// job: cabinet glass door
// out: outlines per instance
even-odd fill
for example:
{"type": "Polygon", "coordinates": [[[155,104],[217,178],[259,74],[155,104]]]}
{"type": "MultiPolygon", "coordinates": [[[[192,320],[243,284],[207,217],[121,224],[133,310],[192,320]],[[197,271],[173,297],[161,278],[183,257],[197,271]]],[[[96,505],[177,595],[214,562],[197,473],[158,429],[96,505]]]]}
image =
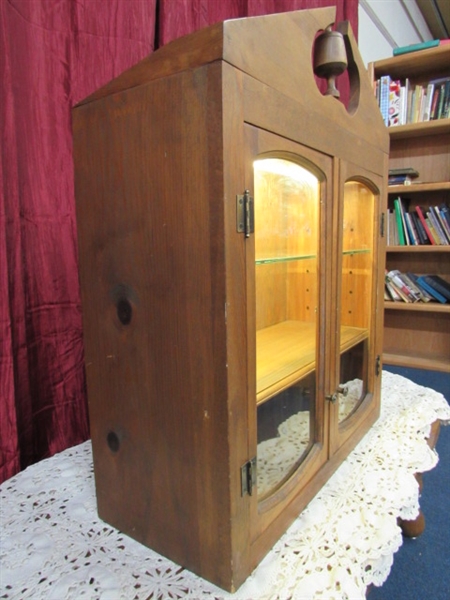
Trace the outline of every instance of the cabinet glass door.
{"type": "Polygon", "coordinates": [[[257,412],[257,451],[258,477],[257,481],[258,499],[263,499],[272,493],[293,474],[307,454],[313,440],[316,391],[316,343],[318,327],[318,248],[320,185],[318,177],[302,165],[284,158],[263,158],[254,162],[256,338],[257,412]]]}
{"type": "Polygon", "coordinates": [[[364,184],[357,181],[347,181],[344,186],[344,194],[342,228],[342,259],[340,311],[340,384],[335,393],[339,403],[339,423],[353,414],[368,392],[367,385],[368,358],[370,343],[369,335],[373,296],[374,226],[375,194],[364,184]]]}

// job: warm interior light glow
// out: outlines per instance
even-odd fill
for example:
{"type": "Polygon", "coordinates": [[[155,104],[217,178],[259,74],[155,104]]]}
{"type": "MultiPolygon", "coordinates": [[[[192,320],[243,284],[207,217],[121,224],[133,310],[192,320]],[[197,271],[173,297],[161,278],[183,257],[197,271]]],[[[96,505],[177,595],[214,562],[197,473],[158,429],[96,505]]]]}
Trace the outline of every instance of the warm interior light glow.
{"type": "Polygon", "coordinates": [[[312,185],[317,184],[318,180],[316,176],[305,168],[294,162],[283,159],[275,158],[265,158],[254,161],[254,170],[256,171],[269,173],[288,177],[300,183],[312,185]]]}

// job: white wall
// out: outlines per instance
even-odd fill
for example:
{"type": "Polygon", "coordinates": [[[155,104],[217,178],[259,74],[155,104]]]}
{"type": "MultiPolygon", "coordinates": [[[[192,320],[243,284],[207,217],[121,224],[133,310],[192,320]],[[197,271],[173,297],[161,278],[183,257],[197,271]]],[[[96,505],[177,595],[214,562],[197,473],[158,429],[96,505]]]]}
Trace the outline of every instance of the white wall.
{"type": "Polygon", "coordinates": [[[358,45],[363,60],[366,66],[370,62],[392,56],[393,48],[421,42],[434,39],[417,5],[415,0],[359,0],[358,21],[358,45]]]}

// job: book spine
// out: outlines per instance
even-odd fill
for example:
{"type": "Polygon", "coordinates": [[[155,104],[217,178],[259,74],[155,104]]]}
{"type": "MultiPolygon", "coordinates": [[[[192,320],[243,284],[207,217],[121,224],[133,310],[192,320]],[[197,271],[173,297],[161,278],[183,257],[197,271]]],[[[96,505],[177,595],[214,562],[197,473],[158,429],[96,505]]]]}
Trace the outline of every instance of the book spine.
{"type": "Polygon", "coordinates": [[[402,278],[405,282],[418,296],[422,302],[429,302],[431,298],[429,294],[424,293],[422,289],[417,285],[416,284],[413,278],[407,273],[403,273],[402,278]]]}
{"type": "Polygon", "coordinates": [[[434,300],[434,297],[425,290],[420,284],[418,280],[418,276],[414,273],[408,272],[407,275],[413,282],[419,290],[424,302],[428,302],[429,301],[434,300]]]}
{"type": "Polygon", "coordinates": [[[432,207],[427,211],[427,216],[429,217],[434,229],[436,232],[438,237],[439,243],[439,245],[448,245],[448,242],[444,233],[442,230],[440,223],[432,207]]]}
{"type": "Polygon", "coordinates": [[[386,275],[387,280],[392,284],[401,295],[407,297],[407,302],[416,302],[420,300],[420,298],[402,279],[400,271],[396,270],[390,270],[386,275]]]}
{"type": "Polygon", "coordinates": [[[427,283],[423,278],[423,276],[419,276],[421,277],[418,277],[418,283],[430,294],[437,300],[441,303],[445,304],[447,301],[445,297],[443,296],[436,290],[427,283]]]}
{"type": "Polygon", "coordinates": [[[433,209],[435,213],[440,226],[444,236],[447,242],[447,244],[450,244],[450,234],[447,229],[445,220],[441,214],[440,209],[436,206],[435,206],[431,208],[433,209]]]}
{"type": "Polygon", "coordinates": [[[416,206],[415,209],[421,222],[423,226],[430,243],[435,246],[435,241],[429,228],[427,223],[426,218],[420,206],[416,206]]]}
{"type": "Polygon", "coordinates": [[[379,104],[381,113],[386,126],[390,125],[389,124],[389,93],[390,77],[387,75],[381,77],[380,82],[380,97],[379,104]]]}
{"type": "Polygon", "coordinates": [[[416,212],[412,213],[411,214],[411,218],[413,219],[419,240],[420,245],[426,245],[430,244],[427,234],[424,228],[422,223],[419,218],[416,212]]]}
{"type": "Polygon", "coordinates": [[[391,80],[389,84],[389,100],[388,121],[388,125],[391,126],[400,125],[400,118],[401,104],[400,97],[401,87],[400,80],[391,80]]]}
{"type": "Polygon", "coordinates": [[[424,275],[422,277],[425,282],[436,291],[444,297],[445,297],[447,301],[450,300],[450,284],[446,284],[445,280],[443,280],[439,276],[433,275],[424,275]]]}
{"type": "Polygon", "coordinates": [[[441,214],[446,225],[447,230],[450,232],[450,208],[445,204],[441,204],[439,207],[441,214]]]}
{"type": "Polygon", "coordinates": [[[408,236],[410,240],[411,245],[417,245],[419,244],[419,240],[416,231],[415,231],[410,213],[405,212],[404,215],[408,236]]]}
{"type": "Polygon", "coordinates": [[[406,245],[405,237],[403,227],[403,223],[401,214],[400,199],[398,198],[394,200],[394,207],[396,219],[398,238],[399,245],[406,245]]]}
{"type": "Polygon", "coordinates": [[[432,237],[434,240],[435,245],[440,245],[440,243],[438,235],[434,228],[433,224],[429,216],[426,216],[426,221],[427,225],[432,237]]]}

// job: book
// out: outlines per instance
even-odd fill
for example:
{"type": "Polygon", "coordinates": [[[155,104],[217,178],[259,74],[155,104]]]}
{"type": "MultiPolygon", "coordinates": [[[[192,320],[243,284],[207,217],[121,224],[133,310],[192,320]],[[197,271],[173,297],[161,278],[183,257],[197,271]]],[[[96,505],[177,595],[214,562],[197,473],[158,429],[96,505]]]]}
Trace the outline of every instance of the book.
{"type": "Polygon", "coordinates": [[[441,229],[449,245],[450,243],[450,229],[448,229],[446,220],[444,218],[438,206],[433,206],[432,209],[436,215],[437,219],[438,220],[441,227],[441,229]]]}
{"type": "Polygon", "coordinates": [[[432,206],[427,212],[427,216],[428,216],[432,224],[433,228],[437,235],[438,245],[449,245],[449,243],[442,228],[439,220],[432,206]]]}
{"type": "Polygon", "coordinates": [[[424,229],[429,240],[430,244],[435,245],[436,243],[429,228],[427,223],[426,218],[420,206],[416,206],[415,209],[424,229]]]}
{"type": "Polygon", "coordinates": [[[391,284],[388,280],[385,283],[385,290],[387,290],[387,292],[391,300],[395,302],[401,302],[402,300],[401,296],[400,296],[396,290],[391,284]]]}
{"type": "Polygon", "coordinates": [[[417,283],[422,287],[439,302],[444,304],[448,302],[447,298],[438,291],[427,282],[425,278],[429,276],[419,276],[417,279],[417,283]]]}
{"type": "Polygon", "coordinates": [[[389,246],[394,246],[399,245],[398,233],[397,228],[395,212],[394,210],[388,210],[387,221],[387,232],[388,230],[387,238],[387,242],[389,246]]]}
{"type": "Polygon", "coordinates": [[[387,75],[385,75],[380,78],[379,104],[381,113],[386,126],[388,126],[389,122],[389,93],[390,77],[387,75]]]}
{"type": "Polygon", "coordinates": [[[437,233],[434,228],[433,224],[427,212],[427,215],[425,219],[429,230],[435,245],[440,245],[439,237],[438,237],[437,233]]]}
{"type": "Polygon", "coordinates": [[[434,39],[426,41],[399,47],[393,49],[393,56],[395,56],[407,53],[414,52],[422,50],[439,46],[440,40],[438,39],[434,39]]]}
{"type": "Polygon", "coordinates": [[[443,203],[439,205],[439,209],[444,220],[444,221],[447,225],[449,232],[450,230],[450,210],[449,206],[444,203],[443,203]]]}
{"type": "Polygon", "coordinates": [[[415,168],[411,167],[398,167],[400,168],[395,168],[389,169],[388,174],[389,177],[400,176],[408,176],[412,178],[420,176],[419,175],[419,173],[415,168]]]}
{"type": "Polygon", "coordinates": [[[431,112],[432,102],[434,90],[434,84],[430,82],[427,87],[425,104],[424,111],[422,116],[422,120],[425,121],[429,121],[431,116],[431,112]]]}
{"type": "Polygon", "coordinates": [[[407,233],[410,241],[411,246],[412,245],[419,245],[419,238],[413,222],[412,216],[409,212],[405,212],[404,215],[407,233]]]}
{"type": "Polygon", "coordinates": [[[401,272],[398,270],[392,270],[390,271],[386,271],[385,275],[385,279],[393,286],[401,297],[407,302],[412,302],[414,303],[419,301],[420,297],[408,284],[403,280],[401,272]]]}
{"type": "Polygon", "coordinates": [[[418,275],[417,275],[413,273],[410,272],[406,273],[407,276],[417,288],[418,292],[421,296],[421,300],[424,302],[428,302],[435,299],[434,298],[431,294],[430,294],[423,288],[421,287],[419,282],[418,281],[418,275]]]}
{"type": "Polygon", "coordinates": [[[450,284],[448,282],[438,275],[423,275],[422,280],[444,297],[445,297],[447,301],[450,301],[450,284]]]}
{"type": "Polygon", "coordinates": [[[402,212],[401,201],[399,197],[394,200],[394,207],[398,236],[398,245],[406,245],[405,234],[403,225],[402,212]]]}
{"type": "Polygon", "coordinates": [[[391,79],[389,83],[389,98],[388,121],[388,126],[394,126],[400,124],[400,118],[401,104],[400,95],[401,87],[400,80],[393,80],[391,79]]]}
{"type": "Polygon", "coordinates": [[[430,243],[428,236],[421,221],[420,220],[418,214],[415,212],[411,212],[411,219],[412,217],[414,223],[415,229],[419,238],[419,244],[422,245],[429,245],[430,243]]]}
{"type": "Polygon", "coordinates": [[[407,175],[397,175],[391,176],[391,174],[388,178],[388,185],[411,185],[412,181],[411,177],[407,175]]]}
{"type": "Polygon", "coordinates": [[[430,295],[417,285],[416,284],[416,278],[413,274],[407,273],[402,273],[402,278],[407,285],[419,296],[421,302],[428,302],[432,299],[431,295],[430,295]]]}

